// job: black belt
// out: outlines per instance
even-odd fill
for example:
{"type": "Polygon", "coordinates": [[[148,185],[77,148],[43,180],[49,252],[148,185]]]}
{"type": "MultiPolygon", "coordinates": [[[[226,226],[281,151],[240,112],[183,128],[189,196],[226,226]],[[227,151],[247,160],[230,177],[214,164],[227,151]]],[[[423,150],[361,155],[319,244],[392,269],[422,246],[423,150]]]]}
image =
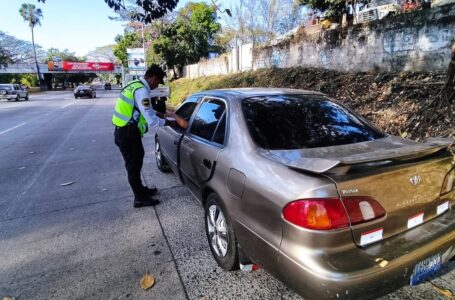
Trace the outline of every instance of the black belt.
{"type": "Polygon", "coordinates": [[[116,126],[115,127],[116,130],[127,129],[135,126],[131,126],[133,125],[138,125],[135,123],[130,123],[126,124],[126,125],[122,127],[116,126]]]}

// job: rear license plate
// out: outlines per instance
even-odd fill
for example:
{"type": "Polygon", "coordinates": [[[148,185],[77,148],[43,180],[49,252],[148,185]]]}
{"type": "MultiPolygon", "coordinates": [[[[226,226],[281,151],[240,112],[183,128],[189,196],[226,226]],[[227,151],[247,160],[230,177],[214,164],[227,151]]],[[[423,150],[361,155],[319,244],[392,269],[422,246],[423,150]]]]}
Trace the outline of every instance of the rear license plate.
{"type": "Polygon", "coordinates": [[[442,256],[438,253],[434,255],[423,260],[416,264],[410,279],[410,285],[416,285],[420,283],[440,270],[442,265],[441,257],[442,256]]]}

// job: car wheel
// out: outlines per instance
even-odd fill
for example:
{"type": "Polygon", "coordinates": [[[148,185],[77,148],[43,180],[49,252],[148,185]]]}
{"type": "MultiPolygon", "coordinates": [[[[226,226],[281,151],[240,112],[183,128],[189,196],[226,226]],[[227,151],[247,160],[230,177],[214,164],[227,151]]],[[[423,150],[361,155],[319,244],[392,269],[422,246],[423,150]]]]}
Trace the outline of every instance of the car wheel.
{"type": "Polygon", "coordinates": [[[207,238],[212,254],[220,267],[228,272],[239,268],[239,263],[237,242],[232,224],[225,208],[219,197],[214,192],[208,196],[205,207],[205,225],[207,238]]]}
{"type": "Polygon", "coordinates": [[[170,168],[166,160],[163,156],[161,152],[161,147],[159,142],[157,138],[155,141],[155,151],[156,163],[159,170],[163,172],[167,172],[171,169],[170,168]]]}

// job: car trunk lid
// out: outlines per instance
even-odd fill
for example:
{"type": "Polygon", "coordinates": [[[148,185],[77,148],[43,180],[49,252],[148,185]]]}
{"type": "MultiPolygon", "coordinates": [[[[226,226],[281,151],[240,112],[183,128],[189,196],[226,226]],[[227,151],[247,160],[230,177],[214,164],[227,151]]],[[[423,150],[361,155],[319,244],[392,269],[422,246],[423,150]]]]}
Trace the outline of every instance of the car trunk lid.
{"type": "Polygon", "coordinates": [[[380,219],[373,221],[351,226],[354,239],[357,245],[364,246],[389,237],[413,228],[442,214],[449,208],[449,204],[446,200],[439,198],[444,179],[451,167],[452,158],[448,156],[438,156],[430,159],[424,159],[405,164],[386,166],[379,166],[341,175],[332,174],[328,176],[335,182],[342,201],[360,196],[369,197],[375,200],[384,208],[386,215],[380,219]]]}
{"type": "Polygon", "coordinates": [[[265,155],[274,160],[284,164],[291,168],[308,172],[323,174],[335,182],[341,201],[357,198],[368,197],[375,200],[384,208],[386,215],[380,219],[351,226],[353,237],[356,244],[360,246],[364,246],[387,238],[415,227],[444,213],[448,208],[447,200],[440,199],[441,188],[445,177],[452,167],[453,156],[449,155],[430,155],[448,147],[453,143],[450,139],[435,139],[425,143],[418,143],[395,137],[388,137],[381,139],[362,143],[332,147],[295,150],[274,150],[265,155]]]}

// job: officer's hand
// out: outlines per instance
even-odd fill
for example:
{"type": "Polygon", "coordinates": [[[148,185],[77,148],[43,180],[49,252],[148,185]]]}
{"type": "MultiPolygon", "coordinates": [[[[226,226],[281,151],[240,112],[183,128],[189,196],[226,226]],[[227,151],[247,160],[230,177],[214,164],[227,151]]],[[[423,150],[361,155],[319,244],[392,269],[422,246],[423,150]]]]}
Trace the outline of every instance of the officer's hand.
{"type": "Polygon", "coordinates": [[[174,118],[176,117],[176,114],[172,111],[167,109],[166,112],[166,116],[174,118]]]}
{"type": "Polygon", "coordinates": [[[166,115],[160,112],[156,111],[155,112],[155,113],[159,118],[164,119],[166,118],[166,115]]]}

